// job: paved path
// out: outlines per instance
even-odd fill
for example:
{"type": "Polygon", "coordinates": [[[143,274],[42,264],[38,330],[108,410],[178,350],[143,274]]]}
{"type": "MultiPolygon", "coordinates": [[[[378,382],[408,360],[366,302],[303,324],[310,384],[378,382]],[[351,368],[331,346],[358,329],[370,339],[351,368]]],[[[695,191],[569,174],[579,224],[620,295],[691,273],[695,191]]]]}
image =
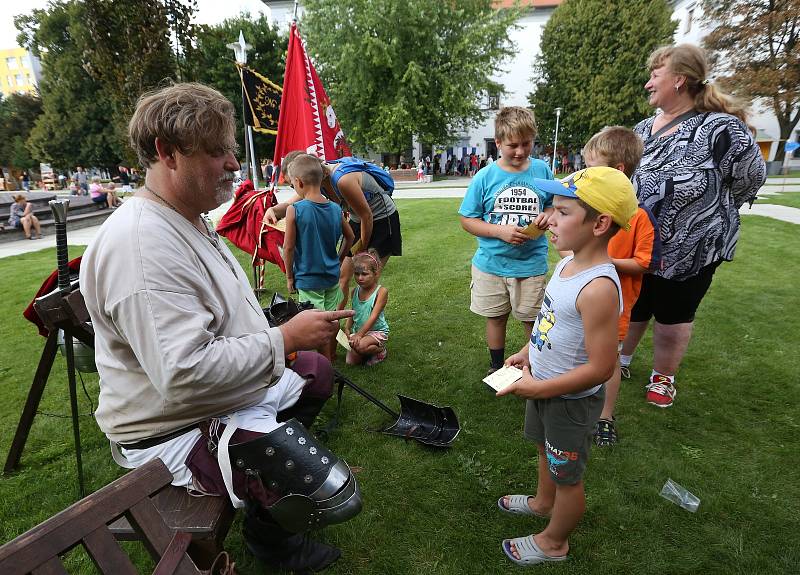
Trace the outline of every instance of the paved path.
{"type": "MultiPolygon", "coordinates": [[[[408,183],[404,182],[398,184],[393,197],[399,199],[451,198],[463,198],[470,178],[454,178],[429,184],[408,183]]],[[[756,215],[768,217],[800,225],[800,209],[791,207],[762,203],[757,203],[751,208],[745,206],[739,211],[743,215],[756,215]]],[[[22,240],[0,244],[0,258],[37,251],[55,246],[55,237],[51,235],[39,240],[22,240]]],[[[800,193],[800,178],[770,178],[758,195],[768,201],[769,196],[780,193],[800,193]]],[[[96,226],[68,232],[69,245],[87,245],[93,238],[100,226],[96,226]]],[[[215,223],[227,210],[229,204],[226,204],[208,214],[215,223]]],[[[289,198],[292,192],[288,188],[278,192],[278,200],[289,198]]]]}
{"type": "MultiPolygon", "coordinates": [[[[3,243],[0,243],[0,258],[37,251],[49,248],[55,247],[55,234],[45,235],[42,239],[34,240],[20,240],[3,243]]],[[[98,225],[68,232],[68,241],[70,245],[87,245],[93,238],[100,226],[98,225]]]]}
{"type": "Polygon", "coordinates": [[[796,224],[800,224],[800,209],[781,205],[767,204],[759,204],[753,204],[752,209],[745,205],[740,210],[740,215],[755,215],[769,217],[791,223],[796,224]]]}

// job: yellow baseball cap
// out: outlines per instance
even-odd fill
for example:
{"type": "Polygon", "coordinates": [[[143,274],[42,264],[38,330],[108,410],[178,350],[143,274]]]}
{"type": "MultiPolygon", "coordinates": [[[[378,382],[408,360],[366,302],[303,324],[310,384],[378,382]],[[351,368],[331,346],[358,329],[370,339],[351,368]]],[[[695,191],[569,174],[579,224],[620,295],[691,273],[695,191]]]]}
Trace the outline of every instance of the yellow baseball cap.
{"type": "Polygon", "coordinates": [[[602,214],[607,214],[611,216],[613,221],[625,230],[630,229],[630,220],[635,214],[638,207],[638,202],[630,180],[620,171],[614,168],[599,166],[584,169],[570,175],[562,180],[553,180],[535,179],[534,183],[536,187],[549,194],[579,199],[602,214]]]}

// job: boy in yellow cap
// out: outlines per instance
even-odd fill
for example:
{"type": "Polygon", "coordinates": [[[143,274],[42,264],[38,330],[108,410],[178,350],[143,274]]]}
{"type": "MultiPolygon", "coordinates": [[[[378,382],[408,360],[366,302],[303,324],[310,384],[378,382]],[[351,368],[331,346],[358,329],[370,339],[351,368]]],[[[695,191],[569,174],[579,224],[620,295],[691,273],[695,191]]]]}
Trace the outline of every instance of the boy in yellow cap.
{"type": "Polygon", "coordinates": [[[637,210],[637,200],[630,181],[622,172],[610,167],[592,167],[575,173],[563,181],[535,180],[535,185],[543,191],[554,195],[553,212],[549,221],[551,241],[559,251],[573,251],[557,265],[549,282],[529,343],[504,363],[523,369],[523,377],[498,392],[498,396],[514,394],[527,400],[524,435],[538,447],[538,481],[536,495],[511,495],[500,498],[498,505],[503,512],[550,518],[546,529],[534,535],[503,540],[501,549],[514,564],[525,565],[565,560],[569,549],[568,538],[586,510],[583,479],[593,432],[604,403],[603,383],[613,375],[617,357],[617,327],[623,301],[618,275],[608,253],[608,242],[619,229],[628,229],[630,220],[637,210]]]}

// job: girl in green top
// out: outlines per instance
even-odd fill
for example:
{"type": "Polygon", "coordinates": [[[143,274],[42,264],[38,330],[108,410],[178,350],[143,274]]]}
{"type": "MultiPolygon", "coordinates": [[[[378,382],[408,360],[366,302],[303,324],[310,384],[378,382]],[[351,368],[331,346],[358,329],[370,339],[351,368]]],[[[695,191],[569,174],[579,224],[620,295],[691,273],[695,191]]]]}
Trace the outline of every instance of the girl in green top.
{"type": "Polygon", "coordinates": [[[360,364],[373,365],[384,360],[387,354],[386,343],[388,339],[389,327],[384,316],[384,309],[388,301],[388,290],[377,283],[380,277],[380,262],[378,252],[374,249],[354,255],[354,275],[357,285],[352,291],[351,297],[352,305],[355,315],[347,319],[344,331],[348,338],[351,349],[347,355],[346,362],[350,365],[360,364]]]}

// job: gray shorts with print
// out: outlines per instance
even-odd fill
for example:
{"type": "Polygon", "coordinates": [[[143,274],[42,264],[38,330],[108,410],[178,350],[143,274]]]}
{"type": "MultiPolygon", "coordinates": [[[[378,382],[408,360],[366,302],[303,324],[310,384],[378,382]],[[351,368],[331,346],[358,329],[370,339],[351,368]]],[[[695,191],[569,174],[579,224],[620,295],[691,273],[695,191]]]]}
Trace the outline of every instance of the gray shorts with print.
{"type": "Polygon", "coordinates": [[[569,485],[577,484],[582,479],[588,459],[592,435],[597,421],[602,411],[606,391],[602,388],[593,395],[577,399],[566,399],[559,396],[554,398],[535,400],[527,400],[524,430],[524,438],[543,445],[548,462],[550,474],[555,483],[569,485]]]}

